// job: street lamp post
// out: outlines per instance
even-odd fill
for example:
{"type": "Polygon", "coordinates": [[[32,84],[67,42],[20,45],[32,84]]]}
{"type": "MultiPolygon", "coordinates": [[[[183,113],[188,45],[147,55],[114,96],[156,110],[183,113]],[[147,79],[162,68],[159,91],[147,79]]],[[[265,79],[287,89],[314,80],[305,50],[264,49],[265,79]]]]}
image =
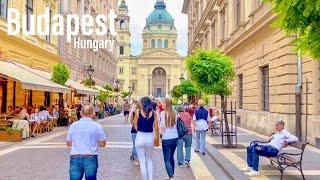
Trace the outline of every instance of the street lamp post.
{"type": "Polygon", "coordinates": [[[132,87],[130,86],[128,87],[129,91],[129,103],[130,101],[132,91],[132,87]]]}
{"type": "Polygon", "coordinates": [[[93,68],[91,64],[90,64],[86,70],[90,80],[91,80],[91,78],[95,70],[93,68]]]}
{"type": "MultiPolygon", "coordinates": [[[[86,70],[89,77],[90,85],[88,86],[94,85],[92,82],[92,78],[91,78],[94,72],[94,70],[91,64],[87,67],[87,69],[86,70]]],[[[89,95],[89,102],[91,102],[91,95],[89,95]]]]}
{"type": "Polygon", "coordinates": [[[115,90],[117,93],[119,90],[119,86],[120,82],[119,79],[116,79],[115,82],[114,82],[116,87],[115,90]]]}
{"type": "Polygon", "coordinates": [[[180,79],[180,82],[184,81],[185,79],[183,74],[182,73],[179,79],[180,79]]]}

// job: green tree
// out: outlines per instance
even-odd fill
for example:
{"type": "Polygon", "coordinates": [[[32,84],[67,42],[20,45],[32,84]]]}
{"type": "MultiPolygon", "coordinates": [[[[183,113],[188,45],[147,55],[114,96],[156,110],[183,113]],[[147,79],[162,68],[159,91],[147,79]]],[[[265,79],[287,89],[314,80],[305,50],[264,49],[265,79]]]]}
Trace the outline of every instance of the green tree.
{"type": "Polygon", "coordinates": [[[88,87],[96,86],[94,85],[96,84],[95,81],[93,79],[86,79],[81,83],[88,87]]]}
{"type": "Polygon", "coordinates": [[[228,122],[227,117],[225,105],[225,97],[226,97],[232,94],[231,83],[235,77],[235,73],[232,60],[229,56],[223,54],[216,50],[210,51],[201,50],[197,50],[196,54],[188,57],[186,61],[187,65],[187,69],[192,81],[193,81],[198,89],[201,89],[201,91],[209,95],[220,95],[221,99],[221,104],[222,110],[224,117],[227,134],[228,147],[231,147],[231,142],[230,131],[228,122]]]}
{"type": "Polygon", "coordinates": [[[181,94],[191,96],[197,93],[198,93],[198,91],[196,87],[194,85],[191,80],[184,80],[184,82],[183,80],[179,86],[178,85],[178,90],[179,90],[181,94]]]}
{"type": "Polygon", "coordinates": [[[70,71],[68,67],[64,64],[56,64],[58,65],[54,65],[53,68],[52,80],[57,83],[61,85],[65,85],[65,84],[69,78],[70,76],[70,71]]]}
{"type": "Polygon", "coordinates": [[[100,104],[100,110],[103,110],[103,106],[104,102],[108,99],[107,98],[111,97],[111,94],[109,92],[101,91],[100,91],[99,95],[97,95],[96,99],[99,100],[100,104]]]}
{"type": "Polygon", "coordinates": [[[298,50],[303,54],[309,54],[312,58],[316,59],[320,59],[320,0],[265,0],[267,1],[271,1],[273,5],[273,9],[276,14],[278,14],[278,18],[276,22],[275,21],[275,26],[283,30],[290,35],[300,35],[293,42],[296,46],[296,50],[298,50]]]}
{"type": "Polygon", "coordinates": [[[123,91],[125,92],[121,92],[121,97],[123,98],[127,98],[125,97],[131,96],[132,93],[131,92],[127,92],[123,91]]]}
{"type": "Polygon", "coordinates": [[[113,91],[113,88],[110,84],[106,84],[103,88],[109,91],[113,91]]]}
{"type": "Polygon", "coordinates": [[[180,90],[179,87],[180,86],[174,86],[172,90],[170,92],[171,96],[175,98],[180,98],[182,95],[183,97],[183,95],[180,90]]]}
{"type": "Polygon", "coordinates": [[[199,92],[197,88],[194,85],[191,80],[185,80],[181,82],[178,86],[174,86],[172,90],[171,89],[170,93],[172,96],[173,97],[179,98],[184,95],[188,95],[189,97],[193,95],[194,95],[199,92]]]}

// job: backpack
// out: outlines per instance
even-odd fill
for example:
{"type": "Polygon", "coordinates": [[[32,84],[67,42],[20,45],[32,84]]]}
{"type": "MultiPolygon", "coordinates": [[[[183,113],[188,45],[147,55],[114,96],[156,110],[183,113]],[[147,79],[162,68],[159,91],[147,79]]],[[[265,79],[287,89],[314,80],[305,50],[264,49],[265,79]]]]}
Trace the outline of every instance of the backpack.
{"type": "Polygon", "coordinates": [[[180,118],[179,116],[177,119],[177,126],[176,124],[178,133],[178,138],[181,138],[185,136],[188,132],[188,130],[181,119],[180,118]]]}

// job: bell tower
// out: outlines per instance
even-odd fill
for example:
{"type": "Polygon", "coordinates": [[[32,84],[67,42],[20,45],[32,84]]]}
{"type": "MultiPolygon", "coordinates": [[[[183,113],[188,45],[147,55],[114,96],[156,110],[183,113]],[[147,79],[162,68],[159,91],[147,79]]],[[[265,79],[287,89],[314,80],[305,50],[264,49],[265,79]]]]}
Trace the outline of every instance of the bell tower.
{"type": "Polygon", "coordinates": [[[118,14],[117,23],[116,27],[118,35],[118,45],[117,54],[119,57],[124,56],[130,56],[131,54],[131,48],[130,37],[131,37],[129,25],[130,21],[130,17],[128,13],[129,13],[127,4],[126,4],[125,0],[122,0],[120,5],[118,9],[118,14]]]}

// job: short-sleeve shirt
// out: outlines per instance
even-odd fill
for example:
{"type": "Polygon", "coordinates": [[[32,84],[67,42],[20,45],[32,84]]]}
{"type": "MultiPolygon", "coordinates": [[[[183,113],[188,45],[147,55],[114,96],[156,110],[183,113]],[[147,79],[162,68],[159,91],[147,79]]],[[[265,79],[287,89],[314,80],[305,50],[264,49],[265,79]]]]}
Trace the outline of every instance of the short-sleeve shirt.
{"type": "Polygon", "coordinates": [[[128,103],[124,103],[123,106],[123,110],[126,111],[130,111],[131,107],[132,106],[128,103]]]}
{"type": "Polygon", "coordinates": [[[90,118],[81,118],[80,120],[72,124],[69,129],[67,137],[67,141],[71,141],[72,145],[70,154],[73,155],[97,155],[98,153],[98,141],[104,141],[106,140],[106,136],[104,132],[103,127],[99,124],[95,122],[90,118]]]}
{"type": "Polygon", "coordinates": [[[208,114],[207,119],[201,119],[197,120],[195,114],[193,116],[193,120],[196,121],[196,128],[195,126],[196,131],[204,131],[208,130],[208,121],[210,120],[210,116],[208,114]]]}

